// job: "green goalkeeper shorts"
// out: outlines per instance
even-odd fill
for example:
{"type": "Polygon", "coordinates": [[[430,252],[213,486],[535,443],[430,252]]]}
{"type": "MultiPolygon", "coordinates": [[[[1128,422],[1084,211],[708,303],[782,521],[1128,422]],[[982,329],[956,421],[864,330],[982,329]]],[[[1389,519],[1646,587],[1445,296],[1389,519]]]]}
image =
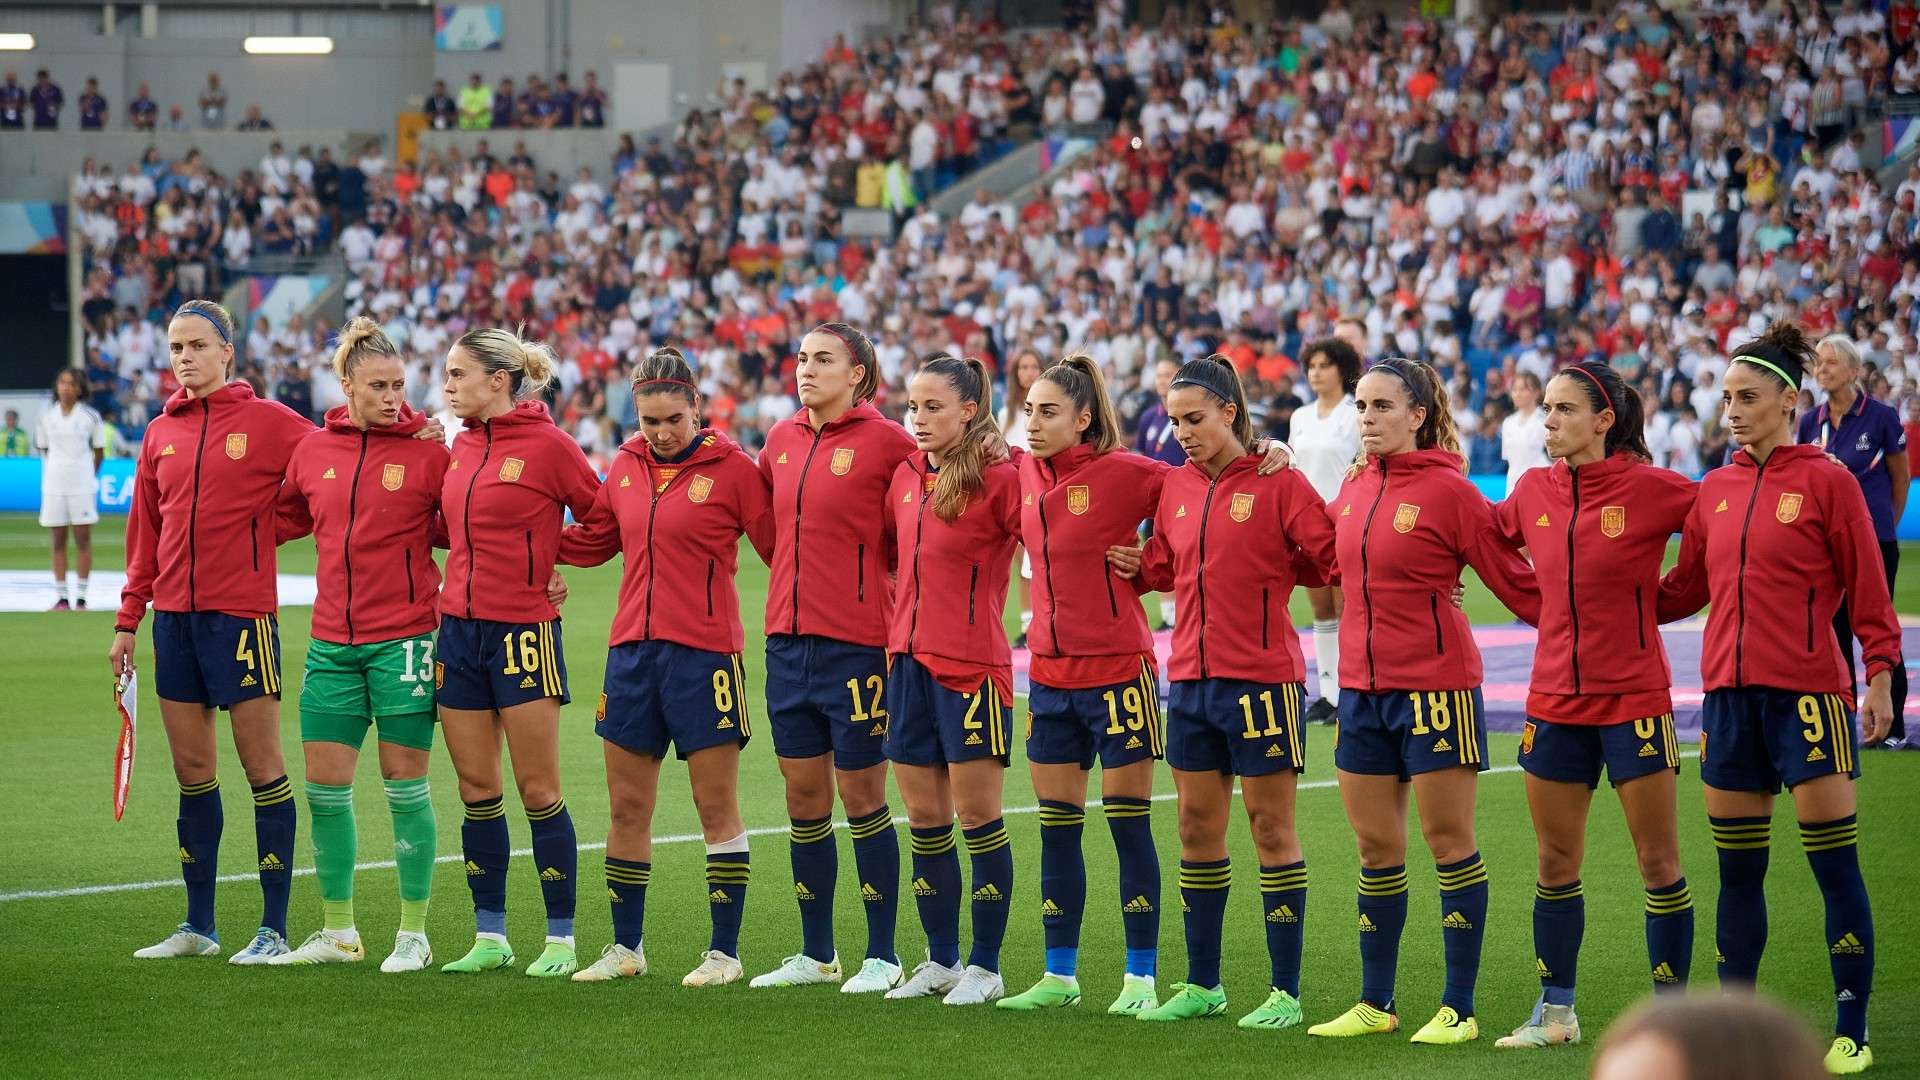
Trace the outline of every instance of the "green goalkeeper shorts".
{"type": "Polygon", "coordinates": [[[434,638],[430,632],[412,637],[352,646],[313,639],[308,650],[300,700],[302,741],[338,742],[359,749],[369,724],[377,724],[379,740],[424,750],[431,749],[434,718],[434,638]]]}

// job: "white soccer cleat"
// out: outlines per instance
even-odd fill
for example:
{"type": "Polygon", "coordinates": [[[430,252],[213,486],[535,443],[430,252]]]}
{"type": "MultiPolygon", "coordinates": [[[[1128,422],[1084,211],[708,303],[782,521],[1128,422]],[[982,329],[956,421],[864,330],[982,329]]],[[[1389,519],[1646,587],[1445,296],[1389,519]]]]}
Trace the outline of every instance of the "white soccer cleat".
{"type": "Polygon", "coordinates": [[[837,954],[829,963],[821,963],[802,953],[788,957],[774,970],[753,978],[749,985],[754,988],[771,988],[813,985],[838,984],[842,979],[842,970],[837,954]]]}
{"type": "Polygon", "coordinates": [[[188,924],[182,923],[165,939],[153,945],[136,950],[132,956],[144,959],[215,956],[219,954],[220,947],[217,941],[196,931],[188,924]]]}
{"type": "Polygon", "coordinates": [[[944,1004],[953,1006],[979,1005],[992,1003],[1005,996],[1004,982],[1000,974],[975,965],[968,965],[955,985],[942,1000],[944,1004]]]}
{"type": "Polygon", "coordinates": [[[392,953],[382,962],[381,969],[382,973],[401,973],[414,972],[426,969],[433,962],[433,954],[425,934],[400,931],[397,935],[392,953]]]}
{"type": "Polygon", "coordinates": [[[899,986],[905,976],[901,965],[876,957],[868,957],[862,964],[858,972],[841,985],[840,992],[849,994],[882,993],[899,986]]]}
{"type": "Polygon", "coordinates": [[[648,967],[643,948],[630,949],[617,943],[611,943],[605,946],[599,959],[587,967],[577,971],[571,977],[573,982],[599,982],[640,976],[646,974],[648,967]]]}
{"type": "Polygon", "coordinates": [[[897,1000],[946,995],[959,982],[962,972],[957,968],[951,968],[929,960],[917,966],[907,981],[884,994],[887,999],[897,1000]]]}
{"type": "Polygon", "coordinates": [[[1515,1030],[1511,1035],[1498,1039],[1495,1045],[1500,1048],[1539,1048],[1580,1043],[1582,1038],[1579,1022],[1572,1006],[1557,1006],[1541,1002],[1528,1022],[1515,1030]]]}
{"type": "Polygon", "coordinates": [[[325,964],[356,963],[364,960],[365,950],[356,933],[351,939],[338,932],[323,929],[314,932],[296,949],[269,958],[266,963],[272,966],[299,966],[325,964]]]}
{"type": "Polygon", "coordinates": [[[241,966],[256,966],[269,964],[276,957],[288,954],[291,950],[282,936],[278,932],[261,926],[247,947],[229,957],[229,963],[241,966]]]}
{"type": "Polygon", "coordinates": [[[705,987],[726,985],[737,981],[744,975],[740,960],[717,950],[708,950],[702,953],[702,963],[681,979],[684,987],[705,987]]]}

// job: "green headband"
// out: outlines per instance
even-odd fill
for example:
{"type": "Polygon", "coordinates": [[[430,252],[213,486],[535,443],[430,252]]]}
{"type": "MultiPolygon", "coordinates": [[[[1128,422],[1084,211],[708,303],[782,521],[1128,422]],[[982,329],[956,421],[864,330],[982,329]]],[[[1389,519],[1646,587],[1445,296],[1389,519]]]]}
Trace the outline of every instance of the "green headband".
{"type": "Polygon", "coordinates": [[[1766,359],[1748,354],[1743,354],[1732,357],[1735,362],[1743,361],[1763,368],[1777,375],[1789,389],[1798,389],[1798,381],[1790,377],[1785,370],[1773,362],[1766,359]]]}

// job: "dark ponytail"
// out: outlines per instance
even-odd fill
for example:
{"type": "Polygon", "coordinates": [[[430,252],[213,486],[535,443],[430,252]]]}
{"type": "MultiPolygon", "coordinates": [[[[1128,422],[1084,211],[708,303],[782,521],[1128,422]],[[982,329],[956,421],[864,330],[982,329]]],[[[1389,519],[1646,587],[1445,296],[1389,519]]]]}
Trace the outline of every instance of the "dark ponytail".
{"type": "Polygon", "coordinates": [[[671,393],[682,396],[690,407],[697,407],[699,394],[690,365],[677,347],[667,344],[656,349],[636,367],[632,377],[634,397],[671,393]]]}
{"type": "Polygon", "coordinates": [[[1073,404],[1075,409],[1088,411],[1091,419],[1088,428],[1081,433],[1081,442],[1091,444],[1095,453],[1105,453],[1118,447],[1120,440],[1118,422],[1099,367],[1090,357],[1074,353],[1048,368],[1038,377],[1057,386],[1073,404]]]}
{"type": "Polygon", "coordinates": [[[1651,462],[1652,456],[1645,442],[1644,427],[1644,407],[1639,393],[1629,388],[1605,360],[1592,360],[1571,365],[1554,377],[1566,379],[1583,393],[1594,413],[1612,410],[1615,420],[1605,437],[1605,454],[1624,453],[1644,462],[1651,462]]]}
{"type": "Polygon", "coordinates": [[[1251,451],[1254,444],[1251,418],[1243,386],[1237,372],[1230,359],[1217,353],[1203,359],[1190,361],[1182,365],[1171,383],[1171,387],[1190,385],[1207,390],[1223,402],[1234,407],[1235,414],[1231,424],[1231,432],[1244,451],[1251,451]]]}

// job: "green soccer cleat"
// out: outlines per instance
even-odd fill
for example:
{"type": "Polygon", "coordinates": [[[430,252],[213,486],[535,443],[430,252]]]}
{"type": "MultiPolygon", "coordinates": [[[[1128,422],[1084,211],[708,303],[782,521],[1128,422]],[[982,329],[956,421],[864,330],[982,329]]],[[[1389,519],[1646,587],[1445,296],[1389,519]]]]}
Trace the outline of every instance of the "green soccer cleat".
{"type": "Polygon", "coordinates": [[[1477,1019],[1471,1016],[1463,1018],[1450,1006],[1442,1006],[1431,1020],[1410,1038],[1411,1043],[1433,1045],[1457,1045],[1477,1039],[1479,1035],[1477,1019]]]}
{"type": "Polygon", "coordinates": [[[1227,998],[1222,988],[1207,989],[1187,983],[1177,983],[1172,985],[1173,995],[1162,1004],[1136,1013],[1135,1019],[1141,1021],[1177,1021],[1223,1015],[1227,1006],[1227,998]]]}
{"type": "Polygon", "coordinates": [[[527,967],[525,974],[532,977],[559,978],[570,976],[578,969],[578,962],[575,946],[570,943],[549,938],[541,955],[527,967]]]}
{"type": "Polygon", "coordinates": [[[516,958],[509,944],[501,938],[490,935],[477,936],[472,947],[466,955],[442,966],[440,970],[444,973],[480,973],[510,967],[515,963],[516,958]]]}
{"type": "Polygon", "coordinates": [[[1309,1028],[1307,1034],[1311,1036],[1340,1038],[1392,1033],[1400,1028],[1397,1015],[1362,1001],[1335,1019],[1309,1028]]]}
{"type": "Polygon", "coordinates": [[[1275,988],[1264,1003],[1237,1022],[1239,1028],[1253,1030],[1280,1030],[1296,1026],[1302,1022],[1303,1016],[1302,1009],[1297,999],[1285,991],[1275,988]]]}
{"type": "Polygon", "coordinates": [[[1045,973],[1036,984],[1027,991],[1016,996],[1003,998],[995,1002],[997,1008],[1015,1011],[1032,1011],[1073,1006],[1081,1002],[1081,992],[1076,979],[1045,973]]]}
{"type": "Polygon", "coordinates": [[[1111,1015],[1136,1015],[1146,1010],[1154,1008],[1159,1004],[1155,982],[1152,977],[1128,974],[1123,977],[1123,987],[1117,998],[1109,1005],[1107,1012],[1111,1015]]]}
{"type": "Polygon", "coordinates": [[[1856,1043],[1851,1037],[1837,1036],[1823,1061],[1828,1073],[1835,1075],[1857,1074],[1865,1071],[1873,1065],[1873,1055],[1869,1046],[1856,1043]]]}

